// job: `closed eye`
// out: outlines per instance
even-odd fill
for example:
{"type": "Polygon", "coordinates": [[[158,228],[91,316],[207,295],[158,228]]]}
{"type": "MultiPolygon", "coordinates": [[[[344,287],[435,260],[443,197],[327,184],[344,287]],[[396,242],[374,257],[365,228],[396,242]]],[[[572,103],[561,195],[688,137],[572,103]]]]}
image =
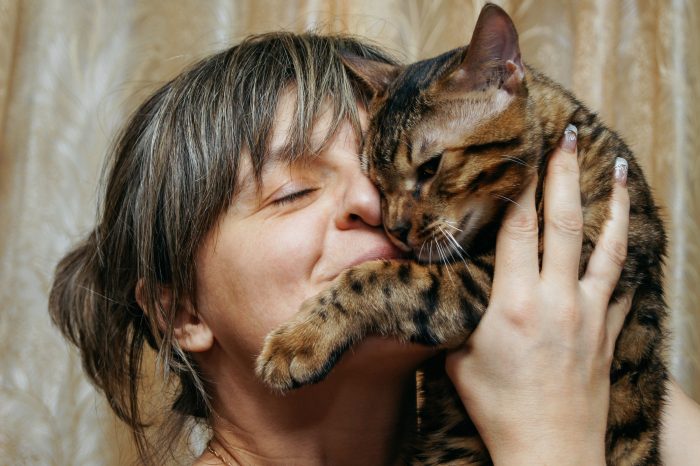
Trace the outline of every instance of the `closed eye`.
{"type": "Polygon", "coordinates": [[[428,180],[435,176],[438,170],[441,160],[443,154],[439,153],[423,163],[417,168],[416,173],[416,177],[418,182],[423,182],[428,180]]]}
{"type": "Polygon", "coordinates": [[[282,205],[294,202],[308,195],[317,190],[317,188],[308,188],[291,193],[273,201],[272,200],[272,204],[277,205],[282,205]]]}

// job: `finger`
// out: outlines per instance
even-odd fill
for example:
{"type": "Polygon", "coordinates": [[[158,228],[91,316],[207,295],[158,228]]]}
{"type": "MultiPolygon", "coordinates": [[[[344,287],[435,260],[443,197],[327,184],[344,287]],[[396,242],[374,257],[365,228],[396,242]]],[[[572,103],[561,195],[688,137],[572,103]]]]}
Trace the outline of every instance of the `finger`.
{"type": "Polygon", "coordinates": [[[611,302],[608,308],[606,322],[607,336],[610,346],[608,349],[609,353],[607,354],[613,354],[615,344],[623,326],[631,307],[635,291],[629,291],[613,302],[611,302]]]}
{"type": "Polygon", "coordinates": [[[553,153],[548,164],[544,192],[544,243],[542,275],[545,280],[550,280],[563,286],[572,287],[578,282],[578,272],[582,240],[583,223],[576,143],[576,128],[572,125],[568,125],[560,146],[553,153]]]}
{"type": "Polygon", "coordinates": [[[601,299],[608,301],[619,279],[627,254],[630,200],[626,184],[627,170],[627,162],[621,158],[616,158],[614,171],[615,181],[609,207],[610,211],[610,217],[604,226],[588,264],[586,272],[582,280],[582,285],[591,287],[601,294],[601,299]]]}
{"type": "Polygon", "coordinates": [[[499,295],[497,290],[501,287],[503,295],[508,296],[512,293],[515,287],[531,287],[539,278],[538,249],[538,222],[535,201],[535,193],[537,185],[537,177],[535,175],[523,192],[507,210],[505,214],[497,236],[495,266],[492,295],[499,295]]]}

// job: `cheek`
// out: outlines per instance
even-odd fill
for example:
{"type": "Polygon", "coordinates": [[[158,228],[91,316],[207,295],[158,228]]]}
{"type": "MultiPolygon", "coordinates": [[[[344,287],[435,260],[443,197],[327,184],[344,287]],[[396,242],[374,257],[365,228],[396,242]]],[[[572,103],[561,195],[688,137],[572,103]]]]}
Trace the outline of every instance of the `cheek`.
{"type": "MultiPolygon", "coordinates": [[[[459,233],[467,235],[480,228],[491,220],[496,213],[499,204],[495,198],[487,193],[483,192],[462,196],[456,196],[446,200],[442,207],[436,207],[435,213],[463,231],[459,233]]],[[[456,229],[453,233],[457,234],[456,229]]]]}
{"type": "Polygon", "coordinates": [[[449,210],[452,216],[458,219],[469,213],[479,213],[479,215],[491,211],[494,204],[494,199],[486,193],[476,193],[468,196],[457,196],[451,201],[449,210]]]}
{"type": "Polygon", "coordinates": [[[321,241],[310,226],[298,218],[295,222],[278,222],[271,225],[241,226],[232,231],[220,231],[215,247],[205,246],[198,262],[198,305],[203,315],[207,317],[217,339],[226,346],[230,344],[238,346],[247,353],[255,354],[259,349],[265,335],[295,314],[303,300],[315,293],[309,276],[319,255],[321,241]]]}

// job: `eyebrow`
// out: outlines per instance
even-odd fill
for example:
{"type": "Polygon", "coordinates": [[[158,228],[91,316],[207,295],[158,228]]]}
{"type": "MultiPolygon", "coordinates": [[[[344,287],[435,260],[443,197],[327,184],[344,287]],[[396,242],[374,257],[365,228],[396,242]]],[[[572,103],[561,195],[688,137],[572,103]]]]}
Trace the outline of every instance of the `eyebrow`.
{"type": "Polygon", "coordinates": [[[288,148],[288,144],[282,144],[281,146],[268,148],[267,153],[265,156],[264,166],[268,165],[271,163],[278,163],[284,159],[284,155],[288,148]]]}
{"type": "MultiPolygon", "coordinates": [[[[284,155],[284,146],[270,151],[264,159],[262,168],[260,174],[259,183],[254,174],[253,170],[249,163],[245,170],[239,171],[238,190],[234,198],[234,205],[237,201],[258,203],[263,200],[264,180],[267,174],[277,166],[290,166],[295,160],[288,160],[284,155]]],[[[250,162],[250,156],[248,158],[250,162]]]]}

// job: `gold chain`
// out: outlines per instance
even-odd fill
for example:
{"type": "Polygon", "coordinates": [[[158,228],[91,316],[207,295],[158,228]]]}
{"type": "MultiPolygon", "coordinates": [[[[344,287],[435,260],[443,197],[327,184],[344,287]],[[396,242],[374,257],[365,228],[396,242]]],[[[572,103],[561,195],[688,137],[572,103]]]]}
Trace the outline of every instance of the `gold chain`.
{"type": "Polygon", "coordinates": [[[216,450],[209,444],[207,444],[207,450],[212,454],[218,459],[228,466],[232,466],[234,465],[227,460],[216,450]]]}

